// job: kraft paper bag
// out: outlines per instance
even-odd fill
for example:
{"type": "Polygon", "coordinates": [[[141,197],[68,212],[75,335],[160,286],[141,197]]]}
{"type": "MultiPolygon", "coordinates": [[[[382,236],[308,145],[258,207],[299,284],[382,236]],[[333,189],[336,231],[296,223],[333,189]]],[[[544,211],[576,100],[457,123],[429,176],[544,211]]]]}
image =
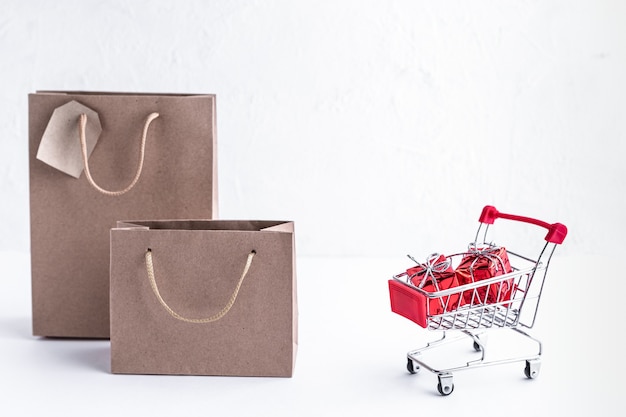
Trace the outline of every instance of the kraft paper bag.
{"type": "Polygon", "coordinates": [[[121,222],[111,232],[111,372],[125,374],[154,374],[292,377],[294,369],[297,347],[298,320],[294,236],[293,222],[273,221],[197,221],[151,221],[121,222]]]}
{"type": "Polygon", "coordinates": [[[147,216],[158,218],[215,218],[217,214],[215,104],[215,95],[191,95],[71,92],[40,92],[29,95],[29,156],[33,332],[37,336],[88,338],[109,338],[109,234],[117,220],[147,216]]]}

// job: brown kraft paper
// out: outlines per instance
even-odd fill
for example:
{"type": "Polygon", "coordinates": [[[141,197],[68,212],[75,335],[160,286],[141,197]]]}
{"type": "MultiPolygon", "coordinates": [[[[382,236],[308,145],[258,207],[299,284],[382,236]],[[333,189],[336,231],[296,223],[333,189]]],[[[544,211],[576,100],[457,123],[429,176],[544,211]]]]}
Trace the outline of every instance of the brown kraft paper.
{"type": "Polygon", "coordinates": [[[111,372],[126,374],[159,374],[292,377],[294,369],[297,347],[297,302],[294,233],[293,223],[278,221],[215,221],[153,221],[121,222],[111,232],[111,372]],[[166,308],[159,300],[150,282],[146,256],[150,249],[154,279],[166,308]],[[249,268],[237,292],[237,286],[248,260],[249,268]],[[229,310],[225,308],[235,292],[236,297],[229,310]],[[189,321],[210,317],[214,319],[199,323],[189,321]]]}
{"type": "MultiPolygon", "coordinates": [[[[215,103],[215,95],[191,95],[64,92],[40,92],[29,95],[29,158],[33,334],[41,336],[91,338],[109,338],[109,232],[120,218],[215,218],[217,214],[215,103]],[[137,170],[141,147],[142,132],[148,115],[156,112],[160,116],[152,121],[147,131],[143,169],[135,185],[123,195],[111,196],[98,191],[87,181],[85,171],[75,178],[36,158],[41,140],[55,109],[74,101],[96,112],[102,129],[88,161],[91,174],[99,186],[109,190],[121,190],[128,186],[137,170]]],[[[79,144],[79,118],[72,114],[66,122],[75,125],[75,141],[79,144]]],[[[90,136],[92,119],[87,120],[86,134],[90,136]]]]}

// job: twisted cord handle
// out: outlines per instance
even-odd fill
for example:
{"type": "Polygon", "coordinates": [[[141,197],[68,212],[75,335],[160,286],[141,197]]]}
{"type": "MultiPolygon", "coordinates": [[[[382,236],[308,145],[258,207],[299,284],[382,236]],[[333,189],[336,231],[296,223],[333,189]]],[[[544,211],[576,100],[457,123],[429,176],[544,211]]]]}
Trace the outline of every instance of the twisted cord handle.
{"type": "Polygon", "coordinates": [[[103,194],[111,196],[119,196],[125,194],[133,188],[140,178],[143,167],[145,156],[145,150],[148,128],[153,120],[159,117],[159,113],[151,113],[145,121],[141,139],[140,152],[138,166],[135,176],[129,185],[124,189],[117,191],[110,191],[103,188],[96,184],[91,174],[88,161],[86,138],[86,134],[87,114],[80,114],[79,125],[79,133],[83,162],[85,171],[88,182],[98,191],[103,194]]]}
{"type": "Polygon", "coordinates": [[[182,316],[174,311],[164,300],[161,295],[156,282],[152,257],[152,250],[148,249],[145,254],[145,261],[148,277],[153,291],[158,300],[165,310],[173,317],[184,322],[200,324],[214,322],[225,316],[234,304],[238,295],[241,286],[248,272],[254,258],[256,251],[251,251],[248,257],[242,274],[229,300],[223,309],[217,313],[209,317],[196,319],[182,316]]]}

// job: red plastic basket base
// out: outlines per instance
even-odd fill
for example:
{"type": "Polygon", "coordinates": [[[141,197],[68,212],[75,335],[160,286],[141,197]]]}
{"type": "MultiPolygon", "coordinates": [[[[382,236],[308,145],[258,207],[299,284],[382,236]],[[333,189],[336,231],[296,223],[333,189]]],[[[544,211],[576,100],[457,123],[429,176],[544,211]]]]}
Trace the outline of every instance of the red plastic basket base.
{"type": "Polygon", "coordinates": [[[427,318],[426,309],[427,301],[424,295],[410,287],[396,280],[388,280],[391,306],[392,312],[396,313],[414,322],[424,328],[427,328],[427,318]]]}

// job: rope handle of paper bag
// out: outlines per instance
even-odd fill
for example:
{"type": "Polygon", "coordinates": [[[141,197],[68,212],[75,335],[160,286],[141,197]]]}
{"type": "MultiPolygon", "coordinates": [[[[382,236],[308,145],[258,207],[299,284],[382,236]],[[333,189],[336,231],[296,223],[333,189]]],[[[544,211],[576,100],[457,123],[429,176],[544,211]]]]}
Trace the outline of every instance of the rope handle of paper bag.
{"type": "Polygon", "coordinates": [[[111,196],[119,196],[124,194],[131,190],[138,181],[141,175],[144,163],[145,155],[145,151],[148,129],[153,120],[159,117],[159,113],[151,113],[146,119],[144,125],[141,139],[140,152],[138,166],[135,176],[129,185],[124,189],[117,191],[109,191],[99,186],[94,180],[91,174],[88,161],[86,138],[86,134],[87,114],[80,114],[79,125],[79,133],[83,162],[85,171],[88,182],[98,191],[103,194],[111,196]]]}
{"type": "Polygon", "coordinates": [[[181,315],[174,311],[165,301],[161,295],[156,282],[152,257],[152,250],[148,249],[145,254],[145,261],[148,277],[153,291],[159,302],[168,313],[173,317],[181,321],[199,324],[214,322],[225,316],[233,306],[236,300],[242,284],[250,268],[253,259],[256,254],[256,250],[252,250],[249,254],[241,276],[229,300],[223,309],[211,316],[204,318],[188,318],[181,315]]]}

